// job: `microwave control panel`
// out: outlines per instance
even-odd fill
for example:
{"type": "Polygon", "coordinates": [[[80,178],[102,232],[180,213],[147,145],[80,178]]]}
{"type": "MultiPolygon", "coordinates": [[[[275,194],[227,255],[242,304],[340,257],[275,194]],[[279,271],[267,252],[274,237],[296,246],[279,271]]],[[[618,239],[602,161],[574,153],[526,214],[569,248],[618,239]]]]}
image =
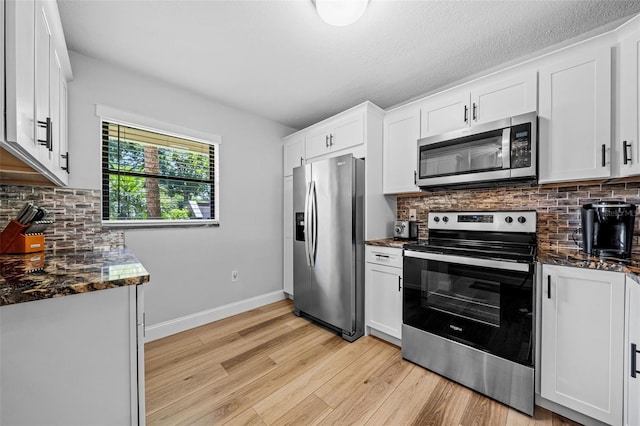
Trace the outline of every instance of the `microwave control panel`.
{"type": "Polygon", "coordinates": [[[531,123],[523,123],[525,124],[516,125],[511,128],[511,169],[531,167],[532,148],[531,133],[531,123]]]}

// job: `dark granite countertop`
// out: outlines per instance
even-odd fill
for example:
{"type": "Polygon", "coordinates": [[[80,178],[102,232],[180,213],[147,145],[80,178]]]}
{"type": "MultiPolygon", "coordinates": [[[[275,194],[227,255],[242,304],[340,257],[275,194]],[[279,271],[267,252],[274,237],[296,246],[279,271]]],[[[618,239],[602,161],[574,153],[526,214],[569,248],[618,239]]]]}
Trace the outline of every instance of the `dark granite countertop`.
{"type": "Polygon", "coordinates": [[[414,242],[417,240],[397,240],[393,238],[385,238],[381,239],[365,241],[366,245],[386,247],[397,248],[403,248],[403,245],[410,242],[414,242]]]}
{"type": "Polygon", "coordinates": [[[0,255],[0,306],[45,299],[124,286],[139,285],[149,281],[149,274],[131,251],[126,248],[118,248],[109,250],[54,252],[49,251],[27,254],[0,255]]]}
{"type": "Polygon", "coordinates": [[[561,249],[558,251],[538,251],[537,257],[537,261],[544,264],[548,264],[602,270],[626,273],[635,277],[640,276],[640,254],[633,253],[631,259],[623,259],[611,257],[604,257],[590,256],[579,250],[565,249],[561,249]]]}

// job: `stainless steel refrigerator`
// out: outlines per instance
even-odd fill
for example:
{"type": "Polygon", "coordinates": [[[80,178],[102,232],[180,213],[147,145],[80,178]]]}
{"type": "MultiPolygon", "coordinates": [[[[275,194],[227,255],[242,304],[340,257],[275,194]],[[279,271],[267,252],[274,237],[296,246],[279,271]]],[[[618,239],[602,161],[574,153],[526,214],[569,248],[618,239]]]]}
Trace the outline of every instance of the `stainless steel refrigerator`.
{"type": "Polygon", "coordinates": [[[349,154],[297,167],[293,170],[294,258],[294,313],[314,320],[339,332],[345,340],[353,341],[362,336],[364,327],[364,160],[354,158],[349,154]]]}

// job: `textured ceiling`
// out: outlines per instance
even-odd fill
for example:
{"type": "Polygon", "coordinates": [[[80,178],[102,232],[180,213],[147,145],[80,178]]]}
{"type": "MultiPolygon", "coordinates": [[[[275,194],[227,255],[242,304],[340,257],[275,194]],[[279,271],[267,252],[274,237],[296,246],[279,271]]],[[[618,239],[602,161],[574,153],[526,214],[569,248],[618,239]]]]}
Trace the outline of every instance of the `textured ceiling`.
{"type": "Polygon", "coordinates": [[[607,1],[565,0],[545,1],[371,0],[362,19],[349,27],[331,27],[318,18],[311,0],[232,0],[57,0],[69,49],[96,58],[154,77],[225,104],[256,114],[295,128],[302,128],[366,100],[387,108],[504,63],[524,56],[640,12],[640,1],[607,1]]]}

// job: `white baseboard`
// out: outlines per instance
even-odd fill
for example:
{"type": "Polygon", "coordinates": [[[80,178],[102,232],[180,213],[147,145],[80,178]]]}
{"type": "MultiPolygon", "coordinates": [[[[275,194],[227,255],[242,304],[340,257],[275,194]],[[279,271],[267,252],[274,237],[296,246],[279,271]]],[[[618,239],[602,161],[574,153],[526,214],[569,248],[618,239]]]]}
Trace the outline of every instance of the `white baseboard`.
{"type": "Polygon", "coordinates": [[[215,321],[234,315],[265,305],[285,299],[286,297],[285,293],[280,290],[218,307],[204,311],[145,327],[145,342],[149,342],[215,321]]]}

